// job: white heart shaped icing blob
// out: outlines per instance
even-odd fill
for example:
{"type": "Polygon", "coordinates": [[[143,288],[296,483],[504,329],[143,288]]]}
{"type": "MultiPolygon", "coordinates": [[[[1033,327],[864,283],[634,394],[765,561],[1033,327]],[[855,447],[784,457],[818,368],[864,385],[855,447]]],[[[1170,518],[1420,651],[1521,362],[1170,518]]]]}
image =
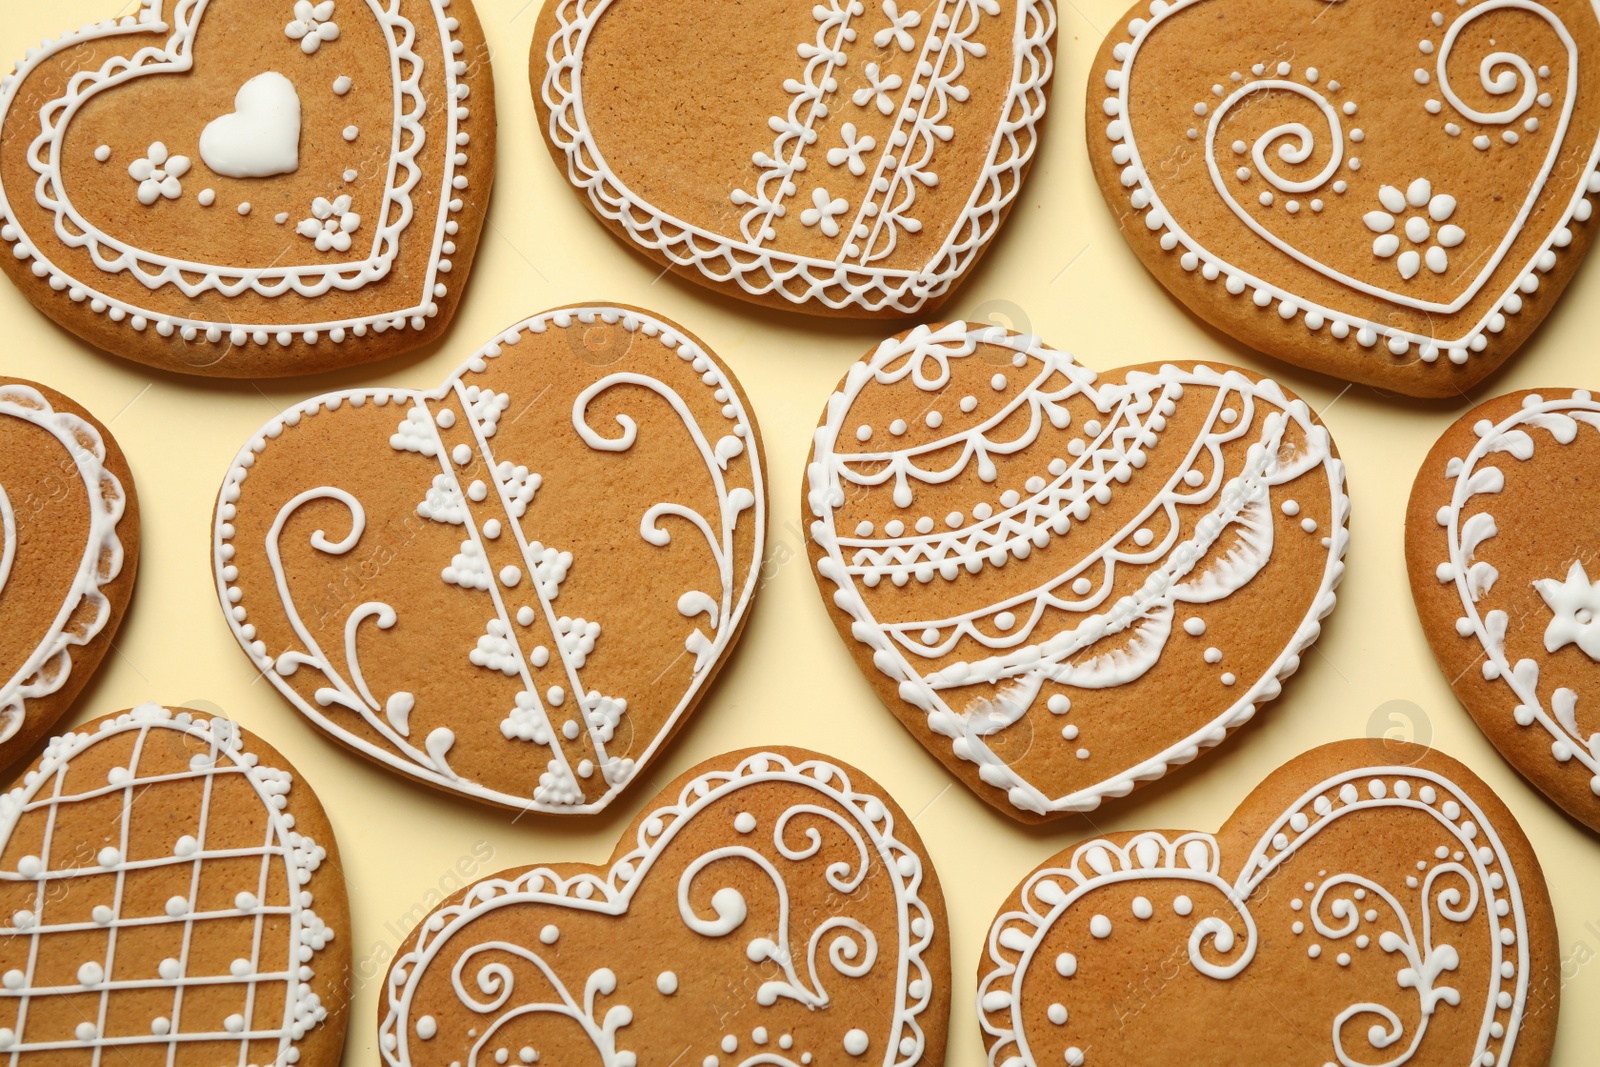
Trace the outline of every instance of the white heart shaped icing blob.
{"type": "Polygon", "coordinates": [[[235,94],[235,112],[216,118],[204,128],[199,140],[200,156],[210,169],[221,175],[237,178],[262,178],[291,173],[298,169],[298,150],[301,127],[301,103],[293,83],[281,73],[269,71],[252,78],[235,94]]]}

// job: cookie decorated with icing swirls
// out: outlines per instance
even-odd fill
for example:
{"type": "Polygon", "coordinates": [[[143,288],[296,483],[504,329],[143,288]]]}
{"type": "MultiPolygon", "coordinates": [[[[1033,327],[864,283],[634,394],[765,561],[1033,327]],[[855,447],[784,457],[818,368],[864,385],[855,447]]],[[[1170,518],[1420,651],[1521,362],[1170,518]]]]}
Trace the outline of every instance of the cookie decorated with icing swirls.
{"type": "Polygon", "coordinates": [[[107,428],[71,399],[37,383],[0,378],[0,768],[17,760],[61,718],[106,655],[131,597],[139,554],[139,517],[134,485],[126,460],[107,428]]]}
{"type": "Polygon", "coordinates": [[[349,991],[349,914],[333,831],[314,793],[279,753],[229,720],[147,704],[93,721],[52,740],[41,757],[0,800],[0,1051],[13,1062],[163,1064],[181,1067],[225,1063],[336,1067],[342,1056],[349,991]]]}
{"type": "Polygon", "coordinates": [[[861,771],[805,750],[780,748],[729,753],[701,763],[668,786],[625,831],[609,863],[533,865],[486,878],[455,894],[419,924],[387,974],[378,1043],[386,1066],[595,1063],[615,1067],[655,1064],[797,1067],[856,1064],[938,1067],[944,1062],[950,979],[948,928],[937,876],[907,813],[861,771]]]}
{"type": "Polygon", "coordinates": [[[918,328],[888,340],[849,370],[817,429],[803,504],[812,521],[810,551],[819,585],[840,634],[884,702],[926,748],[984,800],[1015,818],[1030,822],[1093,809],[1215,746],[1278,692],[1334,605],[1347,538],[1343,466],[1327,432],[1304,403],[1274,382],[1226,366],[1154,364],[1098,375],[1039,340],[994,327],[959,322],[918,328]]]}
{"type": "Polygon", "coordinates": [[[1191,831],[1118,832],[1064,849],[1027,876],[1001,908],[982,946],[976,1007],[991,1067],[1183,1063],[1205,1067],[1244,1063],[1472,1067],[1547,1064],[1554,1043],[1563,969],[1552,907],[1538,860],[1511,812],[1468,768],[1440,753],[1407,744],[1353,740],[1326,745],[1289,761],[1252,792],[1216,834],[1191,831]]]}
{"type": "Polygon", "coordinates": [[[823,0],[817,4],[774,1],[718,5],[714,21],[685,17],[676,0],[551,0],[540,14],[531,51],[531,80],[540,122],[554,161],[592,212],[616,237],[683,277],[745,301],[815,314],[857,317],[929,313],[946,299],[988,247],[1011,207],[1035,152],[1052,72],[1056,13],[1052,0],[823,0]]]}
{"type": "Polygon", "coordinates": [[[592,813],[606,806],[685,722],[741,633],[760,573],[767,507],[760,435],[743,391],[725,366],[683,329],[633,308],[598,306],[561,309],[530,318],[501,333],[435,390],[365,389],[328,394],[289,408],[244,445],[223,485],[213,526],[217,590],[233,632],[253,662],[294,706],[330,737],[391,770],[479,801],[549,813],[592,813]]]}
{"type": "Polygon", "coordinates": [[[1094,173],[1125,238],[1156,279],[1196,315],[1255,349],[1311,369],[1417,396],[1452,397],[1481,381],[1511,357],[1550,313],[1591,243],[1593,196],[1600,191],[1600,87],[1583,71],[1600,53],[1600,17],[1589,0],[1160,0],[1136,4],[1108,36],[1089,72],[1087,138],[1094,173]]]}
{"type": "Polygon", "coordinates": [[[1522,775],[1576,819],[1600,833],[1600,573],[1595,556],[1600,542],[1589,520],[1599,499],[1586,472],[1600,457],[1600,405],[1587,390],[1555,389],[1512,393],[1490,400],[1462,416],[1434,445],[1414,482],[1406,523],[1406,553],[1414,599],[1429,643],[1454,692],[1499,751],[1522,775]]]}
{"type": "Polygon", "coordinates": [[[0,233],[5,271],[28,299],[61,326],[101,349],[167,370],[218,377],[258,377],[310,373],[367,362],[418,348],[441,337],[455,310],[473,261],[494,172],[495,112],[487,46],[470,0],[140,0],[130,12],[73,30],[30,51],[0,85],[0,233]]]}

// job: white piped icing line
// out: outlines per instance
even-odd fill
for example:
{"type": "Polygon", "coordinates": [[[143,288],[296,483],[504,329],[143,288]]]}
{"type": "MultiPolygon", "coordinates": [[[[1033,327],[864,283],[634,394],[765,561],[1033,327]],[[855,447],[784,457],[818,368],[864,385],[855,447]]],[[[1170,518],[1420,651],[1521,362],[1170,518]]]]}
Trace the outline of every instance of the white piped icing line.
{"type": "Polygon", "coordinates": [[[1003,16],[1001,0],[936,0],[924,11],[899,12],[893,0],[828,0],[813,7],[817,37],[797,46],[805,67],[783,83],[791,106],[768,121],[776,140],[752,154],[758,173],[751,187],[735,189],[729,202],[743,211],[737,236],[692,225],[643,200],[610,168],[585,119],[582,78],[584,50],[596,25],[614,0],[561,0],[557,13],[560,28],[548,41],[542,98],[550,114],[547,135],[567,159],[567,174],[601,216],[622,226],[632,241],[717,283],[735,283],[750,296],[776,295],[794,303],[912,314],[949,291],[993,236],[1033,155],[1054,62],[1050,47],[1057,20],[1052,0],[1016,0],[1012,35],[1012,78],[972,196],[942,240],[916,269],[887,266],[900,235],[921,233],[923,223],[914,216],[918,189],[939,184],[933,160],[961,132],[949,122],[952,109],[970,96],[961,78],[969,65],[986,59],[987,47],[973,38],[983,21],[1003,16]],[[872,87],[839,95],[837,73],[850,63],[857,38],[919,56],[914,77],[883,76],[876,62],[863,67],[872,87]],[[801,255],[778,248],[775,222],[792,212],[806,228],[816,228],[836,245],[832,258],[801,255]],[[841,142],[822,144],[816,125],[833,110],[868,122],[895,115],[888,136],[857,139],[855,123],[841,128],[841,142]],[[830,184],[867,182],[862,198],[850,199],[827,192],[830,184]]]}
{"type": "MultiPolygon", "coordinates": [[[[1186,833],[1170,839],[1158,832],[1140,833],[1124,844],[1095,839],[1074,847],[1069,864],[1036,871],[1021,886],[1021,908],[998,915],[986,941],[986,970],[975,997],[980,1027],[992,1041],[987,1062],[992,1067],[1040,1067],[1060,1061],[1036,1055],[1023,1019],[1024,986],[1071,989],[1098,939],[1115,936],[1115,928],[1073,911],[1080,900],[1105,887],[1131,882],[1146,883],[1148,911],[1136,902],[1129,922],[1145,921],[1159,908],[1194,922],[1186,945],[1170,961],[1221,983],[1246,975],[1258,952],[1304,951],[1309,966],[1348,967],[1349,952],[1333,959],[1333,945],[1380,953],[1393,964],[1394,983],[1386,992],[1411,1003],[1355,1002],[1326,1020],[1327,1062],[1353,1067],[1380,1061],[1388,1067],[1442,1061],[1419,1050],[1434,1014],[1458,1011],[1482,1020],[1473,1054],[1462,1066],[1510,1064],[1529,993],[1529,930],[1518,874],[1498,833],[1478,804],[1449,778],[1427,769],[1383,766],[1346,771],[1316,784],[1267,828],[1232,883],[1221,877],[1222,847],[1210,833],[1186,833]],[[1442,844],[1421,856],[1405,887],[1383,885],[1358,873],[1326,870],[1302,887],[1271,882],[1282,866],[1335,822],[1362,813],[1417,813],[1436,824],[1442,844]],[[1475,952],[1486,945],[1490,961],[1481,991],[1451,984],[1464,950],[1475,952]],[[1070,929],[1077,952],[1041,954],[1041,943],[1070,929]],[[1366,1036],[1371,1047],[1346,1048],[1347,1032],[1366,1036]],[[1195,901],[1220,898],[1220,905],[1196,907],[1195,901]]],[[[1086,1020],[1091,1031],[1117,1024],[1065,999],[1050,1018],[1052,1031],[1086,1020]]],[[[1087,1039],[1068,1064],[1108,1063],[1087,1039]]]]}
{"type": "MultiPolygon", "coordinates": [[[[872,1052],[872,1061],[914,1067],[930,1052],[920,1017],[934,999],[933,976],[924,957],[941,934],[924,894],[924,860],[896,834],[895,817],[877,795],[854,788],[846,771],[821,757],[795,763],[780,753],[762,752],[744,757],[734,769],[708,771],[684,785],[677,798],[640,819],[635,847],[601,873],[562,874],[545,866],[482,881],[418,925],[414,942],[389,971],[380,1036],[380,1052],[387,1067],[408,1067],[439,1034],[436,1020],[419,1001],[419,988],[435,968],[448,968],[453,1009],[469,1013],[470,1031],[449,1036],[455,1047],[472,1042],[464,1067],[506,1063],[504,1028],[530,1014],[554,1015],[577,1025],[604,1067],[638,1067],[638,1055],[626,1047],[634,1014],[624,996],[677,996],[683,966],[623,991],[616,972],[586,952],[559,954],[561,930],[554,922],[514,943],[498,940],[475,942],[457,952],[450,942],[502,909],[535,904],[623,921],[639,888],[650,878],[677,878],[678,918],[687,930],[707,940],[739,937],[753,966],[748,1013],[797,1002],[825,1026],[843,1010],[856,1010],[860,1024],[846,1032],[841,1046],[852,1057],[872,1052]],[[738,842],[689,855],[679,876],[677,843],[695,822],[739,806],[758,810],[772,785],[809,792],[763,827],[745,813],[730,821],[738,842]],[[836,1004],[829,987],[887,968],[895,977],[893,1004],[836,1004]],[[869,877],[891,881],[894,930],[873,929],[854,915],[869,877]],[[792,891],[784,872],[809,861],[801,873],[826,884],[792,891]],[[820,869],[824,839],[843,857],[820,869]],[[707,883],[719,886],[710,896],[711,918],[690,899],[704,899],[707,883]],[[746,871],[761,895],[750,898],[739,888],[746,871]]],[[[837,1047],[803,1051],[799,1029],[770,1042],[766,1026],[748,1031],[756,1048],[728,1062],[786,1067],[841,1062],[837,1047]]],[[[721,1048],[731,1054],[740,1048],[738,1035],[724,1035],[721,1048]]],[[[430,997],[443,996],[437,978],[430,997]]]]}
{"type": "MultiPolygon", "coordinates": [[[[56,412],[36,389],[15,383],[0,385],[0,419],[15,419],[39,428],[57,441],[63,452],[57,474],[81,482],[90,511],[86,541],[73,580],[42,640],[25,660],[0,677],[0,744],[15,736],[23,724],[27,702],[59,691],[69,678],[72,667],[71,648],[87,645],[104,629],[110,618],[110,604],[102,590],[120,574],[125,554],[117,532],[127,502],[119,478],[105,467],[106,449],[102,436],[92,424],[68,412],[56,412]]],[[[19,535],[17,510],[28,498],[11,499],[4,485],[0,483],[0,593],[14,580],[23,581],[29,577],[14,572],[19,535]]]]}
{"type": "Polygon", "coordinates": [[[199,718],[150,703],[100,722],[94,732],[69,732],[54,739],[21,784],[0,798],[0,853],[22,821],[43,812],[47,823],[40,856],[19,856],[15,868],[0,869],[0,884],[35,887],[34,904],[0,920],[0,934],[10,945],[27,944],[27,967],[9,970],[0,988],[0,1005],[16,1024],[0,1028],[0,1051],[12,1064],[52,1050],[91,1049],[96,1062],[114,1062],[116,1049],[164,1047],[169,1060],[195,1041],[236,1045],[240,1064],[264,1043],[276,1043],[272,1064],[296,1064],[299,1042],[329,1014],[311,985],[315,957],[336,935],[314,911],[310,880],[326,858],[326,849],[298,831],[286,807],[294,781],[289,773],[264,766],[244,746],[241,730],[229,720],[199,718]],[[142,794],[188,781],[200,784],[197,834],[180,837],[171,856],[128,860],[131,825],[145,809],[134,805],[142,794]],[[265,813],[266,834],[259,846],[208,847],[213,792],[222,779],[242,780],[265,813]],[[101,848],[94,867],[72,850],[83,843],[53,840],[57,812],[68,805],[120,797],[120,812],[107,831],[120,834],[117,845],[101,848]],[[180,955],[160,962],[157,977],[126,977],[116,968],[119,931],[170,924],[182,931],[180,955]],[[104,930],[104,954],[79,966],[76,984],[36,985],[35,974],[55,935],[104,930]],[[236,958],[223,974],[203,974],[190,964],[189,949],[207,926],[229,930],[243,921],[254,926],[249,959],[236,958]],[[188,893],[168,899],[162,916],[123,915],[128,877],[169,868],[190,868],[188,893]],[[74,1040],[50,1035],[30,1041],[27,1023],[30,1006],[46,998],[71,997],[79,1001],[98,994],[99,1012],[78,1025],[74,1040]],[[101,743],[134,734],[129,765],[113,767],[104,785],[75,793],[63,792],[73,760],[101,743]],[[260,865],[253,891],[241,889],[230,907],[199,907],[204,869],[255,861],[260,865]],[[171,991],[170,1010],[155,1017],[143,1033],[125,1033],[125,1019],[107,1020],[107,1003],[118,994],[171,991]],[[89,921],[56,919],[63,893],[85,874],[115,876],[103,903],[94,907],[89,921]],[[242,1013],[214,1017],[185,1006],[185,990],[236,988],[242,1013]],[[198,741],[184,773],[140,774],[140,756],[149,747],[164,753],[198,741]],[[263,1018],[253,1007],[264,988],[281,989],[282,1005],[263,1018]],[[283,949],[264,942],[267,921],[287,925],[283,949]]]}
{"type": "MultiPolygon", "coordinates": [[[[1476,640],[1484,650],[1480,670],[1485,681],[1503,681],[1516,703],[1512,715],[1518,727],[1541,730],[1549,737],[1551,756],[1560,764],[1575,763],[1588,774],[1591,792],[1600,797],[1600,733],[1584,733],[1577,720],[1578,692],[1563,686],[1541,696],[1539,662],[1527,657],[1510,663],[1505,642],[1511,619],[1502,607],[1481,612],[1479,602],[1497,582],[1501,572],[1480,554],[1501,531],[1489,510],[1479,510],[1463,520],[1464,509],[1476,498],[1500,494],[1506,486],[1505,456],[1526,463],[1539,447],[1570,446],[1581,432],[1580,423],[1600,433],[1600,406],[1586,389],[1556,399],[1529,393],[1516,413],[1496,424],[1484,419],[1473,425],[1477,440],[1466,455],[1449,459],[1444,477],[1452,484],[1451,501],[1439,509],[1435,519],[1448,535],[1448,557],[1435,570],[1439,582],[1454,585],[1462,609],[1455,629],[1462,638],[1476,640]]],[[[1538,580],[1534,587],[1551,615],[1544,634],[1544,648],[1552,654],[1573,643],[1592,660],[1600,661],[1600,628],[1595,622],[1600,606],[1600,590],[1595,589],[1581,559],[1575,559],[1567,573],[1538,580]]]]}

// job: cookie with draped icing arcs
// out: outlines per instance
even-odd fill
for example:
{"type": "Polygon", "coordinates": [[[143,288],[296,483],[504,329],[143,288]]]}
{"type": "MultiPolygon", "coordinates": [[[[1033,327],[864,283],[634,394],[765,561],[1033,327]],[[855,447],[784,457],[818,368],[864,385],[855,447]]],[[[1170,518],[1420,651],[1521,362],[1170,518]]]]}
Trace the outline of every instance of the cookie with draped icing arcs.
{"type": "Polygon", "coordinates": [[[0,228],[5,273],[26,297],[59,325],[100,349],[166,370],[217,377],[258,377],[309,373],[363,363],[419,348],[439,338],[452,318],[471,268],[494,174],[495,112],[487,45],[470,0],[136,0],[123,14],[77,28],[30,50],[0,83],[0,228]]]}
{"type": "Polygon", "coordinates": [[[65,713],[107,653],[131,597],[140,546],[138,508],[128,463],[107,428],[76,402],[42,385],[0,377],[0,767],[8,766],[45,735],[65,713]]]}
{"type": "Polygon", "coordinates": [[[718,5],[714,21],[688,17],[679,0],[550,0],[540,14],[531,50],[531,83],[541,126],[554,161],[590,210],[619,239],[690,281],[769,307],[848,317],[909,315],[938,307],[972,269],[1006,218],[1035,153],[1052,73],[1056,12],[1052,0],[772,0],[718,5]]]}
{"type": "Polygon", "coordinates": [[[1587,390],[1555,389],[1507,393],[1466,413],[1444,433],[1429,454],[1414,482],[1406,523],[1406,554],[1415,604],[1434,655],[1457,696],[1501,754],[1538,789],[1587,827],[1600,833],[1600,622],[1600,541],[1588,520],[1598,499],[1587,471],[1600,460],[1600,405],[1587,390]]]}
{"type": "Polygon", "coordinates": [[[311,789],[278,752],[227,719],[147,704],[85,724],[50,741],[39,760],[0,799],[0,1051],[10,1062],[195,1066],[225,1063],[337,1067],[343,1051],[350,978],[349,915],[338,853],[329,821],[311,789]]]}
{"type": "Polygon", "coordinates": [[[1193,831],[1118,832],[1065,849],[1027,875],[1004,903],[986,935],[979,964],[976,1006],[990,1067],[1047,1067],[1184,1062],[1206,1067],[1245,1063],[1300,1063],[1363,1067],[1505,1067],[1547,1064],[1554,1043],[1562,981],[1554,915],[1540,865],[1510,810],[1470,770],[1447,756],[1418,746],[1362,739],[1329,744],[1291,760],[1259,785],[1215,834],[1193,831]]]}
{"type": "Polygon", "coordinates": [[[604,808],[664,746],[702,698],[742,630],[760,573],[767,507],[760,437],[747,399],[727,368],[681,328],[634,308],[600,306],[560,309],[525,320],[498,335],[435,390],[365,389],[328,394],[293,406],[250,439],[231,466],[214,515],[216,587],[229,623],[252,662],[319,730],[380,765],[439,788],[493,804],[557,814],[588,814],[604,808]]]}
{"type": "Polygon", "coordinates": [[[1330,437],[1306,405],[1275,383],[1223,365],[1154,364],[1098,375],[1034,337],[958,322],[918,328],[888,340],[849,370],[817,429],[802,505],[811,517],[811,559],[837,630],[886,705],[933,755],[989,804],[1029,823],[1093,809],[1213,747],[1276,695],[1333,607],[1347,541],[1344,471],[1330,437]]]}
{"type": "Polygon", "coordinates": [[[1476,384],[1509,359],[1553,309],[1592,241],[1594,198],[1600,191],[1600,86],[1585,71],[1600,55],[1600,17],[1589,0],[1156,0],[1135,5],[1107,37],[1089,72],[1086,137],[1096,178],[1125,238],[1156,279],[1196,315],[1255,349],[1308,368],[1416,396],[1452,397],[1476,384]]]}
{"type": "Polygon", "coordinates": [[[386,1067],[425,1067],[587,1063],[616,1067],[674,1063],[705,1067],[814,1067],[855,1064],[937,1067],[944,1063],[950,980],[948,928],[937,876],[907,813],[864,773],[827,757],[795,748],[731,752],[704,762],[674,781],[626,828],[610,861],[602,865],[550,864],[506,871],[462,889],[418,924],[386,974],[378,1044],[386,1067]]]}

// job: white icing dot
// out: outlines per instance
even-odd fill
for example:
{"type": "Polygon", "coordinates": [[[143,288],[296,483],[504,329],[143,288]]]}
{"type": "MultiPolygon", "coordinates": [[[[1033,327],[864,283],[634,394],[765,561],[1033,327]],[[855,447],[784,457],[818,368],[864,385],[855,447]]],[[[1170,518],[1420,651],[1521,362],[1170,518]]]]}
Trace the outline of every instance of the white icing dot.
{"type": "Polygon", "coordinates": [[[345,128],[343,132],[344,139],[348,142],[353,142],[359,135],[359,131],[358,127],[354,125],[350,125],[345,128]]]}
{"type": "Polygon", "coordinates": [[[930,411],[927,415],[925,421],[927,426],[932,429],[936,429],[942,425],[943,417],[941,413],[937,411],[930,411]]]}
{"type": "Polygon", "coordinates": [[[1190,898],[1186,895],[1180,895],[1174,899],[1173,907],[1174,911],[1178,916],[1188,916],[1193,911],[1193,904],[1190,898]]]}
{"type": "Polygon", "coordinates": [[[1064,1005],[1057,1003],[1052,1003],[1047,1009],[1047,1017],[1054,1024],[1059,1026],[1065,1025],[1068,1020],[1069,1016],[1068,1012],[1064,1005]]]}
{"type": "Polygon", "coordinates": [[[889,429],[891,433],[896,436],[900,436],[906,433],[908,428],[906,422],[902,419],[896,419],[891,422],[889,429]]]}
{"type": "Polygon", "coordinates": [[[111,150],[109,146],[102,144],[96,148],[94,155],[95,159],[102,163],[106,162],[111,157],[111,150]]]}
{"type": "Polygon", "coordinates": [[[742,834],[748,834],[754,831],[757,825],[757,820],[755,816],[748,812],[740,812],[736,817],[734,821],[735,829],[742,834]]]}
{"type": "Polygon", "coordinates": [[[500,580],[505,587],[509,588],[514,587],[519,583],[522,576],[520,569],[514,566],[508,565],[500,571],[500,580]]]}
{"type": "Polygon", "coordinates": [[[250,202],[243,202],[238,205],[238,214],[242,216],[248,216],[252,210],[250,202]]]}
{"type": "Polygon", "coordinates": [[[430,1015],[423,1015],[416,1021],[415,1028],[418,1037],[424,1040],[430,1040],[437,1035],[437,1021],[430,1015]]]}
{"type": "Polygon", "coordinates": [[[213,206],[216,200],[216,194],[214,190],[210,188],[206,188],[201,190],[197,197],[198,203],[203,207],[209,207],[213,206]]]}
{"type": "Polygon", "coordinates": [[[347,94],[352,89],[352,80],[347,76],[339,76],[333,83],[333,92],[337,95],[342,96],[347,94]]]}
{"type": "Polygon", "coordinates": [[[1058,973],[1063,977],[1073,977],[1077,970],[1077,962],[1074,955],[1070,953],[1061,953],[1056,957],[1055,966],[1058,973]]]}
{"type": "Polygon", "coordinates": [[[1141,920],[1149,920],[1153,915],[1153,906],[1149,900],[1142,896],[1137,896],[1132,902],[1132,911],[1135,917],[1141,920]]]}
{"type": "Polygon", "coordinates": [[[539,939],[543,944],[548,945],[554,944],[558,939],[560,935],[559,929],[554,925],[544,925],[539,934],[539,939]]]}
{"type": "Polygon", "coordinates": [[[969,395],[963,397],[958,404],[963,413],[970,413],[976,409],[977,405],[977,399],[973,396],[969,395]]]}
{"type": "Polygon", "coordinates": [[[1222,652],[1217,648],[1213,646],[1206,649],[1203,654],[1204,661],[1210,664],[1215,664],[1220,662],[1222,658],[1222,652]]]}
{"type": "Polygon", "coordinates": [[[1080,596],[1087,595],[1093,587],[1092,583],[1088,577],[1078,577],[1072,584],[1072,589],[1075,594],[1080,596]]]}
{"type": "Polygon", "coordinates": [[[497,519],[492,518],[486,520],[482,528],[482,532],[485,538],[492,540],[498,539],[502,531],[501,522],[497,519]]]}
{"type": "Polygon", "coordinates": [[[656,985],[658,992],[665,996],[671,996],[677,992],[679,983],[675,973],[669,970],[660,973],[657,978],[656,985]]]}
{"type": "Polygon", "coordinates": [[[1183,627],[1185,631],[1189,635],[1197,637],[1203,635],[1206,631],[1206,623],[1198,615],[1185,620],[1183,627]]]}
{"type": "Polygon", "coordinates": [[[104,969],[101,963],[94,961],[89,961],[82,964],[77,971],[78,983],[84,986],[95,986],[101,983],[105,977],[104,969]]]}
{"type": "Polygon", "coordinates": [[[1005,375],[996,373],[990,380],[991,388],[996,391],[1002,391],[1007,388],[1008,382],[1005,375]]]}
{"type": "Polygon", "coordinates": [[[1057,715],[1067,714],[1071,708],[1071,702],[1069,698],[1063,694],[1058,694],[1051,695],[1047,702],[1047,707],[1050,712],[1057,715]]]}
{"type": "Polygon", "coordinates": [[[1108,938],[1112,931],[1111,919],[1103,914],[1096,914],[1091,918],[1089,927],[1091,935],[1098,939],[1108,938]]]}
{"type": "Polygon", "coordinates": [[[857,428],[856,433],[857,440],[864,443],[870,440],[873,433],[872,428],[868,425],[863,424],[857,428]]]}
{"type": "Polygon", "coordinates": [[[1284,515],[1292,517],[1298,514],[1300,510],[1300,506],[1297,501],[1291,499],[1283,502],[1281,506],[1281,510],[1284,515]]]}
{"type": "Polygon", "coordinates": [[[845,1034],[843,1041],[843,1047],[848,1054],[858,1057],[864,1054],[868,1049],[870,1041],[867,1034],[859,1029],[852,1029],[845,1034]]]}
{"type": "Polygon", "coordinates": [[[531,606],[525,605],[518,609],[516,617],[519,624],[523,626],[528,626],[532,625],[536,617],[534,610],[531,606]]]}
{"type": "Polygon", "coordinates": [[[453,461],[458,465],[465,465],[472,459],[472,449],[464,443],[455,446],[451,453],[453,461]]]}

